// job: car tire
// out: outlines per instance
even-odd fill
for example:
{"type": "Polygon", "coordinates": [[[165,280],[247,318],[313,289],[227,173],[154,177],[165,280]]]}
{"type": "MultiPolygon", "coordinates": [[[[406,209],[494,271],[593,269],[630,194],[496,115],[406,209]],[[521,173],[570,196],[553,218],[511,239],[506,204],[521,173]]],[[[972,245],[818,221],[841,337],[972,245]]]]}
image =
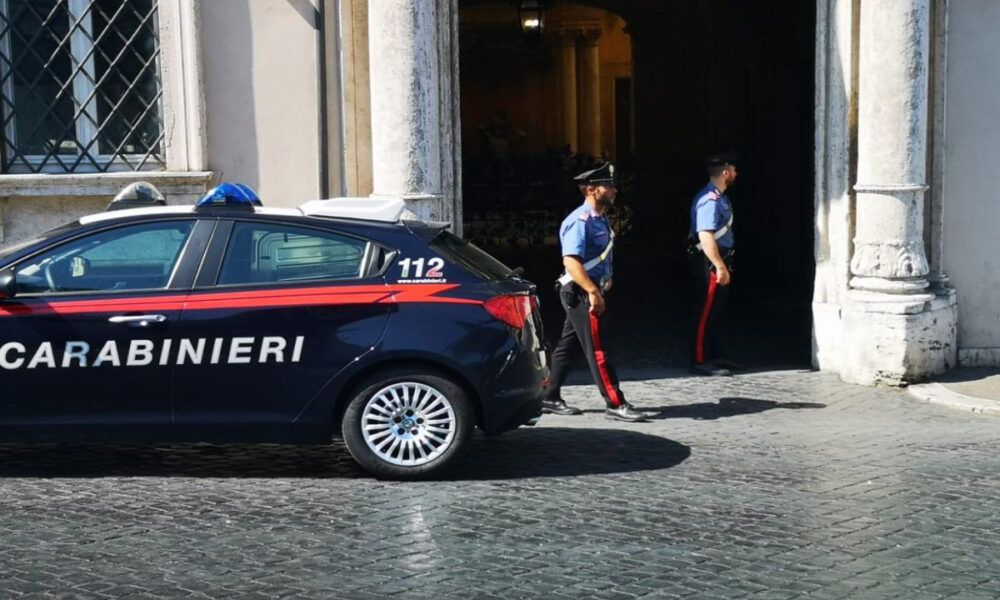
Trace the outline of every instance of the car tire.
{"type": "Polygon", "coordinates": [[[360,385],[346,408],[342,424],[343,438],[350,453],[362,467],[377,477],[385,479],[408,480],[430,477],[452,466],[466,444],[474,426],[475,413],[466,392],[450,378],[427,370],[409,368],[382,371],[360,385]]]}

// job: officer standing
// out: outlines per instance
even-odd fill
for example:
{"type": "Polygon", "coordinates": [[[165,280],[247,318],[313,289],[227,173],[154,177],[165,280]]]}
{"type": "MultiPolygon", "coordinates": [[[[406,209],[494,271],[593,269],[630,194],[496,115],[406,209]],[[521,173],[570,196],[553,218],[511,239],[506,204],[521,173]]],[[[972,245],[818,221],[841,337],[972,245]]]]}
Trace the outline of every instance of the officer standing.
{"type": "Polygon", "coordinates": [[[735,182],[737,173],[735,152],[710,156],[706,162],[709,178],[709,183],[696,194],[690,210],[691,221],[690,234],[695,247],[690,255],[697,286],[693,337],[691,347],[692,361],[691,372],[702,375],[725,376],[743,367],[726,356],[724,321],[730,286],[734,243],[732,206],[725,193],[735,182]]]}
{"type": "Polygon", "coordinates": [[[606,418],[631,422],[646,421],[646,416],[626,402],[613,367],[602,344],[603,330],[601,318],[605,310],[604,294],[611,288],[613,233],[605,212],[614,202],[617,190],[614,180],[613,165],[606,163],[596,169],[581,174],[574,178],[585,198],[584,203],[568,215],[560,226],[559,233],[565,271],[557,285],[561,303],[566,313],[562,334],[552,354],[551,374],[543,396],[542,412],[569,415],[581,414],[581,410],[567,405],[559,394],[579,347],[583,349],[594,380],[607,404],[606,418]]]}

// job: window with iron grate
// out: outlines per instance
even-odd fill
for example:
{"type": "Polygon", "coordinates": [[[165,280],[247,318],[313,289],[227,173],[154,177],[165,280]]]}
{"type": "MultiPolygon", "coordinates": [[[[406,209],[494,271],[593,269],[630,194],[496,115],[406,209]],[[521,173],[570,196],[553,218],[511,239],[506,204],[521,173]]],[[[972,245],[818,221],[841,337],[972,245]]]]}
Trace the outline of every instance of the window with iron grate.
{"type": "Polygon", "coordinates": [[[164,169],[162,90],[160,78],[157,0],[0,0],[0,104],[3,173],[75,173],[164,169]]]}

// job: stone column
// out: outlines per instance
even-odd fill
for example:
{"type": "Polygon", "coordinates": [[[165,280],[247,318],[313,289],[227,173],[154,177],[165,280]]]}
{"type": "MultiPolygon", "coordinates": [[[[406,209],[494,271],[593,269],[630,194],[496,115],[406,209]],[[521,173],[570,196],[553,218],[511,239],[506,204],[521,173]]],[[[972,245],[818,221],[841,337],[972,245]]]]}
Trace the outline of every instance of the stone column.
{"type": "Polygon", "coordinates": [[[579,149],[577,122],[578,117],[577,106],[577,61],[576,50],[577,32],[569,31],[558,32],[561,55],[562,109],[563,137],[564,143],[574,152],[579,149]]]}
{"type": "Polygon", "coordinates": [[[930,0],[867,0],[861,4],[858,121],[857,215],[848,302],[845,308],[845,333],[852,356],[842,374],[846,379],[866,383],[907,383],[954,366],[955,346],[954,298],[942,300],[927,291],[929,270],[923,238],[928,129],[928,96],[930,0]]]}
{"type": "Polygon", "coordinates": [[[442,97],[443,83],[452,79],[452,57],[444,38],[453,35],[450,6],[455,0],[443,2],[413,2],[409,0],[378,0],[368,2],[372,137],[373,196],[403,197],[412,212],[423,219],[450,220],[454,218],[454,199],[445,197],[452,183],[444,181],[446,172],[442,160],[454,158],[445,154],[445,149],[454,148],[454,132],[449,116],[452,110],[442,111],[442,102],[450,108],[452,99],[442,97]]]}
{"type": "Polygon", "coordinates": [[[595,157],[601,157],[601,122],[600,99],[600,77],[598,43],[601,30],[588,30],[581,35],[580,54],[580,100],[579,129],[580,151],[595,157]]]}

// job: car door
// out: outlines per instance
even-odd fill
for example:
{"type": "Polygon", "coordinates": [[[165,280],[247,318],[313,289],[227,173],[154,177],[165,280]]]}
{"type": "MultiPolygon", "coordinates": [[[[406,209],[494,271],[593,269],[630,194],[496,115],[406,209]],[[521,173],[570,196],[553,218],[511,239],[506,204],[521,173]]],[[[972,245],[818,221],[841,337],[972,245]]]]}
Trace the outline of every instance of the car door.
{"type": "Polygon", "coordinates": [[[0,377],[5,391],[0,396],[0,426],[39,427],[57,439],[65,434],[58,426],[101,428],[111,437],[135,435],[166,437],[171,424],[170,367],[173,356],[169,337],[177,323],[184,297],[193,283],[193,268],[202,256],[214,222],[188,218],[112,225],[65,241],[20,260],[13,267],[17,283],[17,295],[0,303],[0,377]]]}
{"type": "Polygon", "coordinates": [[[393,308],[382,276],[371,274],[370,259],[374,246],[371,241],[343,233],[294,223],[236,219],[217,229],[195,288],[184,307],[178,330],[179,342],[186,345],[186,357],[175,365],[176,417],[178,429],[195,438],[242,439],[285,439],[298,431],[292,424],[317,425],[299,417],[314,399],[322,399],[323,386],[351,362],[373,349],[383,334],[389,311],[393,308]]]}

